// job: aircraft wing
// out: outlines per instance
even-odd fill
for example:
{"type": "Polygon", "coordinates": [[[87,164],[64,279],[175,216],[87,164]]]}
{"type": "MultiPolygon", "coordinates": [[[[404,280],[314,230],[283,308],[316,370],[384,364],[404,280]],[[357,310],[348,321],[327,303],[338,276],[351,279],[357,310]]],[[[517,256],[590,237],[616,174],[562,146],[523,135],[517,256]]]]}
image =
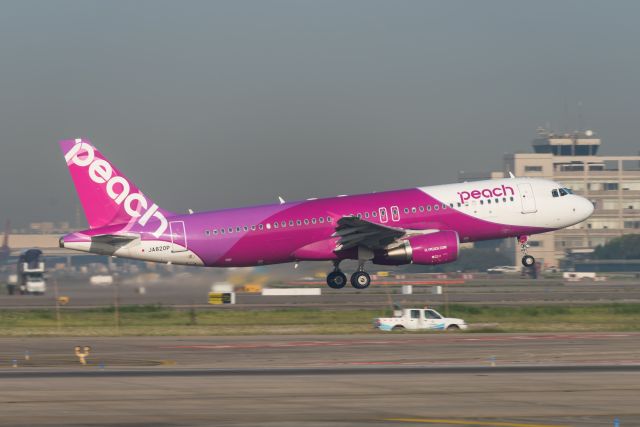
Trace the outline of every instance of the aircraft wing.
{"type": "Polygon", "coordinates": [[[436,230],[410,230],[373,223],[354,216],[347,216],[338,220],[336,230],[332,237],[340,237],[335,250],[347,250],[355,247],[362,246],[369,248],[373,250],[386,248],[391,244],[400,239],[415,234],[423,234],[438,231],[436,230]]]}

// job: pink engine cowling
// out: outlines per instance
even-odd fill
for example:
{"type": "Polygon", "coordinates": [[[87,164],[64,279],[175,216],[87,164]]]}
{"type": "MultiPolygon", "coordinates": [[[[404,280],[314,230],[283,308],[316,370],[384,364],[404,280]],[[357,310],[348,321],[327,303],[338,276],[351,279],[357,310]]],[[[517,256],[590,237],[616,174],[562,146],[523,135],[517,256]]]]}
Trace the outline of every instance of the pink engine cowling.
{"type": "Polygon", "coordinates": [[[386,265],[398,265],[411,263],[425,265],[430,265],[441,264],[456,261],[459,251],[459,240],[458,233],[454,231],[446,230],[429,234],[407,238],[401,246],[382,252],[376,252],[372,263],[386,265]]]}

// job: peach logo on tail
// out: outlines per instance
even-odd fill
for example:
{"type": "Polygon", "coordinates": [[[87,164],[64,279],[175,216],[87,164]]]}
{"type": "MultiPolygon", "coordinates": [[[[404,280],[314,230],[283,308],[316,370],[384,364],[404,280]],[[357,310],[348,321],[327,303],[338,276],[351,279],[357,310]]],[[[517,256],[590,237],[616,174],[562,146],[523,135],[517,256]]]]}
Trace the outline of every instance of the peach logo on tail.
{"type": "Polygon", "coordinates": [[[512,196],[516,194],[513,188],[509,186],[501,185],[502,186],[491,188],[487,188],[479,190],[466,191],[458,192],[460,198],[460,202],[464,203],[472,198],[475,199],[486,198],[499,197],[512,196]]]}
{"type": "Polygon", "coordinates": [[[167,220],[163,214],[157,210],[160,208],[154,203],[149,207],[149,203],[143,194],[136,192],[131,192],[131,185],[125,177],[116,175],[110,163],[104,159],[96,158],[94,148],[89,144],[85,143],[80,140],[76,140],[76,144],[65,154],[65,159],[68,165],[71,164],[84,168],[88,168],[88,172],[89,178],[95,183],[105,185],[107,195],[118,205],[122,205],[127,215],[133,218],[140,218],[136,221],[142,226],[146,226],[147,222],[153,217],[157,218],[160,222],[160,225],[156,231],[151,234],[157,238],[165,232],[168,226],[167,220]]]}

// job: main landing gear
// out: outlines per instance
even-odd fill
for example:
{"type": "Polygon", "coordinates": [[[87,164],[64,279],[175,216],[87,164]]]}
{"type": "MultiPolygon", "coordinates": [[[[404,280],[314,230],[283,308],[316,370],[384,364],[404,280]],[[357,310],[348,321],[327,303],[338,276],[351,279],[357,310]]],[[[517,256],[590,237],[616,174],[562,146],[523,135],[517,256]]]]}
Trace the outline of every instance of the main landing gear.
{"type": "Polygon", "coordinates": [[[529,247],[528,240],[528,236],[519,236],[518,241],[521,246],[521,252],[524,254],[521,260],[523,267],[533,267],[535,264],[535,259],[533,256],[526,254],[529,247]]]}
{"type": "MultiPolygon", "coordinates": [[[[339,261],[334,261],[334,271],[333,271],[327,275],[327,283],[330,288],[335,289],[341,289],[347,284],[347,277],[339,268],[339,261]]],[[[351,285],[356,289],[367,289],[371,283],[370,275],[364,271],[364,261],[359,266],[357,271],[352,274],[350,280],[351,285]]]]}

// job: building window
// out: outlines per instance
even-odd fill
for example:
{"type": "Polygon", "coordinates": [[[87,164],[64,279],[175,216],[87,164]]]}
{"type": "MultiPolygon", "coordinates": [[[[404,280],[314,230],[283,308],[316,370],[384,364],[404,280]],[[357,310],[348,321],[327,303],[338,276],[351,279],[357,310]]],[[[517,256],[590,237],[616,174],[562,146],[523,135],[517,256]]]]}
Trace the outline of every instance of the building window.
{"type": "Polygon", "coordinates": [[[542,172],[543,170],[542,166],[525,166],[524,170],[526,171],[524,172],[542,172]]]}

